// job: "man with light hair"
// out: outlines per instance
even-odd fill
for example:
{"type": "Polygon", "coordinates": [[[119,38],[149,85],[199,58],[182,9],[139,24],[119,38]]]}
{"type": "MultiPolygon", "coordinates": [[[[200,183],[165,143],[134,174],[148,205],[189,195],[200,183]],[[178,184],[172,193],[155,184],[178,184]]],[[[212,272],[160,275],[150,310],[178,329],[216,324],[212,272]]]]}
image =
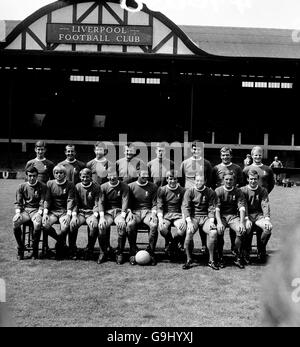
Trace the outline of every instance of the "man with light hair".
{"type": "Polygon", "coordinates": [[[56,165],[53,170],[54,180],[47,181],[47,191],[44,206],[43,220],[42,221],[45,232],[56,240],[56,258],[60,259],[65,255],[64,252],[66,247],[65,242],[66,237],[69,232],[73,209],[76,207],[75,188],[74,184],[66,180],[66,168],[61,165],[56,165]],[[60,227],[57,231],[53,228],[53,225],[59,221],[60,227]]]}
{"type": "Polygon", "coordinates": [[[253,163],[243,169],[244,181],[244,185],[247,185],[248,173],[251,170],[255,170],[258,172],[259,178],[259,185],[267,189],[268,195],[273,190],[275,183],[273,170],[268,166],[262,163],[263,150],[262,148],[258,146],[254,146],[251,151],[251,155],[253,159],[253,163]]]}

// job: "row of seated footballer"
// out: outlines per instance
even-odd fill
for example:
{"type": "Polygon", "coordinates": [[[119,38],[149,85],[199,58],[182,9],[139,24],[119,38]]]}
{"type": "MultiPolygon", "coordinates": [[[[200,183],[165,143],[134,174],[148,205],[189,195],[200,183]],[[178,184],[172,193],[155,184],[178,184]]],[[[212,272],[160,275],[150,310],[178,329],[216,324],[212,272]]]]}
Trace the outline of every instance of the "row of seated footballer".
{"type": "MultiPolygon", "coordinates": [[[[25,252],[33,252],[33,225],[31,221],[22,225],[22,239],[23,247],[19,255],[19,259],[26,259],[25,252]]],[[[42,229],[41,237],[39,243],[39,258],[50,258],[55,257],[55,249],[49,248],[48,240],[48,236],[42,229]]],[[[86,248],[81,248],[83,249],[78,249],[78,253],[77,258],[86,260],[93,259],[97,252],[99,253],[99,249],[95,248],[95,254],[87,254],[86,248]]],[[[148,233],[149,229],[146,225],[141,225],[138,230],[138,234],[144,234],[148,233]]],[[[139,247],[146,248],[149,242],[144,242],[144,237],[143,240],[137,240],[137,244],[139,247]]],[[[252,252],[257,252],[258,246],[258,238],[256,238],[256,243],[252,242],[252,252]]],[[[109,251],[109,258],[115,259],[114,249],[110,248],[109,251]]],[[[182,257],[185,257],[183,247],[183,245],[178,245],[182,257]]],[[[89,240],[89,229],[86,224],[87,232],[87,237],[89,240]]],[[[202,253],[205,253],[204,249],[201,249],[202,253]]],[[[257,233],[254,229],[254,235],[257,233]]]]}

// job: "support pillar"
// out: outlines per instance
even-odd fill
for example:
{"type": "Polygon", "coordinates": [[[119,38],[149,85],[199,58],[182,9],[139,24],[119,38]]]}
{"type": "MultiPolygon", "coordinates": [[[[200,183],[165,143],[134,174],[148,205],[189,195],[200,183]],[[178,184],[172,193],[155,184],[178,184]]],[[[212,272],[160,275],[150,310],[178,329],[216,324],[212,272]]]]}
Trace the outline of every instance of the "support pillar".
{"type": "Polygon", "coordinates": [[[268,157],[268,146],[269,134],[264,134],[264,148],[263,155],[263,159],[267,159],[268,157]]]}

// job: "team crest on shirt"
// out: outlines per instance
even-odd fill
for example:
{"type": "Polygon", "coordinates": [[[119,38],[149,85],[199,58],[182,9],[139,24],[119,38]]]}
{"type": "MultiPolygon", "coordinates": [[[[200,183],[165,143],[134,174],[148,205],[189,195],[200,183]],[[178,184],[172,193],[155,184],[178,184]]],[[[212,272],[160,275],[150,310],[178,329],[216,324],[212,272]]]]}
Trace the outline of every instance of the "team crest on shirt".
{"type": "Polygon", "coordinates": [[[257,195],[256,198],[256,200],[259,200],[259,195],[257,195]]]}
{"type": "Polygon", "coordinates": [[[147,196],[148,198],[149,193],[147,190],[145,193],[146,198],[147,196]]]}
{"type": "Polygon", "coordinates": [[[267,175],[266,171],[263,171],[263,176],[266,176],[267,175]]]}
{"type": "Polygon", "coordinates": [[[202,200],[205,204],[206,200],[206,196],[203,196],[202,200]]]}
{"type": "Polygon", "coordinates": [[[63,189],[63,194],[66,194],[66,188],[63,189]]]}
{"type": "Polygon", "coordinates": [[[88,197],[90,200],[92,197],[92,192],[89,192],[88,197]]]}
{"type": "Polygon", "coordinates": [[[36,190],[34,191],[34,195],[37,199],[39,195],[39,192],[36,190]]]}
{"type": "Polygon", "coordinates": [[[47,166],[45,164],[44,166],[44,170],[47,170],[47,166]]]}
{"type": "Polygon", "coordinates": [[[118,191],[117,194],[117,196],[120,196],[121,195],[121,191],[118,191]]]}
{"type": "Polygon", "coordinates": [[[234,194],[232,197],[233,202],[234,201],[236,200],[236,196],[234,194]]]}

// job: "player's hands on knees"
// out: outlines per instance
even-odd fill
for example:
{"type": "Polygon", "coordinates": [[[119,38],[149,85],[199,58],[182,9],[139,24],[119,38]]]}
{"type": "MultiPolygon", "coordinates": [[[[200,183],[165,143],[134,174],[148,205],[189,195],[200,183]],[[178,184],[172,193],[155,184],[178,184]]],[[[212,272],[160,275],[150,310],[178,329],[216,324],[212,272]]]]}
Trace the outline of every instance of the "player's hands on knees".
{"type": "Polygon", "coordinates": [[[36,214],[35,215],[32,220],[33,223],[37,224],[41,224],[42,222],[42,216],[38,213],[36,214]]]}
{"type": "Polygon", "coordinates": [[[252,222],[248,219],[247,221],[246,219],[245,226],[247,231],[251,230],[252,226],[252,222]]]}
{"type": "Polygon", "coordinates": [[[100,217],[99,223],[99,227],[102,229],[105,229],[107,226],[107,222],[104,217],[100,217]]]}
{"type": "Polygon", "coordinates": [[[246,228],[244,223],[241,222],[239,225],[239,230],[242,235],[246,232],[246,228]]]}
{"type": "Polygon", "coordinates": [[[71,216],[70,215],[66,215],[66,218],[63,219],[62,223],[66,225],[70,224],[71,218],[71,216]]]}
{"type": "Polygon", "coordinates": [[[190,233],[192,232],[193,234],[194,230],[194,225],[190,220],[187,224],[187,232],[190,233]]]}
{"type": "Polygon", "coordinates": [[[179,230],[183,232],[185,231],[187,226],[186,227],[186,223],[183,219],[178,226],[179,230]]]}
{"type": "Polygon", "coordinates": [[[22,217],[21,213],[16,213],[14,217],[13,218],[13,223],[18,223],[16,222],[20,223],[22,221],[22,217]]]}
{"type": "Polygon", "coordinates": [[[216,229],[216,225],[215,225],[214,221],[210,220],[209,223],[209,229],[212,230],[212,229],[216,229]]]}
{"type": "Polygon", "coordinates": [[[70,222],[70,227],[73,228],[78,228],[79,226],[79,218],[77,216],[73,216],[70,222]]]}
{"type": "Polygon", "coordinates": [[[122,229],[124,229],[126,227],[126,223],[124,218],[122,217],[120,217],[120,218],[116,224],[117,226],[117,228],[122,229]]]}
{"type": "Polygon", "coordinates": [[[267,231],[271,231],[272,229],[272,225],[270,221],[268,220],[266,221],[265,222],[265,228],[267,231]]]}
{"type": "Polygon", "coordinates": [[[98,222],[99,224],[98,219],[96,216],[93,216],[93,218],[91,222],[91,227],[94,229],[98,227],[98,222]]]}
{"type": "Polygon", "coordinates": [[[219,233],[223,233],[225,229],[225,225],[224,227],[223,223],[218,223],[217,226],[217,230],[219,233]]]}

